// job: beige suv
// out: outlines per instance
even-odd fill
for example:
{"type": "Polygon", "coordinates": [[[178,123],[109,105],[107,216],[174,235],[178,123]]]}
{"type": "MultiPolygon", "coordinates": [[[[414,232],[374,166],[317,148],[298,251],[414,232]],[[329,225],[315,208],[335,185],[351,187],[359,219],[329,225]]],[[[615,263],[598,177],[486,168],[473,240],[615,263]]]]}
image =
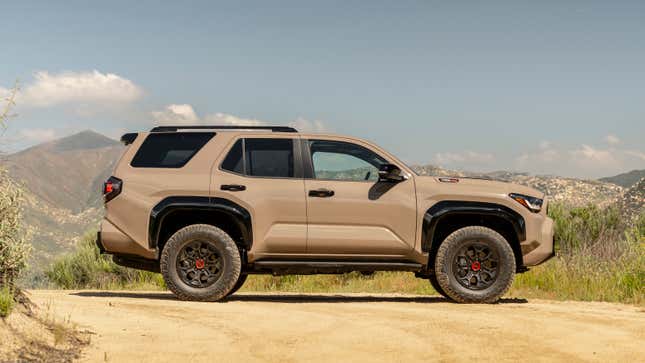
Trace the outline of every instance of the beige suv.
{"type": "Polygon", "coordinates": [[[249,274],[336,274],[357,271],[368,274],[377,271],[410,271],[420,278],[427,278],[440,294],[457,302],[495,302],[509,289],[516,274],[553,256],[553,221],[547,217],[544,193],[522,186],[492,181],[463,178],[420,176],[390,153],[369,142],[351,137],[300,133],[290,127],[166,126],[155,128],[148,133],[125,134],[121,139],[128,147],[104,187],[106,215],[102,222],[97,243],[102,252],[112,254],[114,261],[120,265],[162,273],[168,288],[183,300],[216,301],[233,293],[241,287],[249,274]]]}

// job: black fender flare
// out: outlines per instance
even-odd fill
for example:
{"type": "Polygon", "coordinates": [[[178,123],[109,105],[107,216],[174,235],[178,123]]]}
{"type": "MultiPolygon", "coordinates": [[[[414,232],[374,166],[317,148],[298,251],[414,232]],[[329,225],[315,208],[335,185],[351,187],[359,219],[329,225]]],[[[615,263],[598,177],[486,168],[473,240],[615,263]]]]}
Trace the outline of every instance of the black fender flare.
{"type": "Polygon", "coordinates": [[[425,213],[423,221],[422,238],[422,250],[425,252],[430,252],[435,249],[441,241],[434,241],[434,235],[437,227],[443,218],[447,216],[460,215],[483,215],[499,217],[503,219],[511,224],[519,242],[526,240],[526,227],[524,218],[517,212],[508,207],[494,203],[466,201],[452,200],[439,201],[434,205],[425,213]]]}
{"type": "Polygon", "coordinates": [[[152,208],[150,215],[148,233],[149,247],[155,250],[158,246],[159,234],[165,218],[170,214],[179,210],[198,211],[215,211],[224,213],[230,216],[242,233],[243,247],[248,251],[252,245],[252,231],[251,214],[243,207],[227,199],[199,196],[171,196],[162,200],[152,208]]]}

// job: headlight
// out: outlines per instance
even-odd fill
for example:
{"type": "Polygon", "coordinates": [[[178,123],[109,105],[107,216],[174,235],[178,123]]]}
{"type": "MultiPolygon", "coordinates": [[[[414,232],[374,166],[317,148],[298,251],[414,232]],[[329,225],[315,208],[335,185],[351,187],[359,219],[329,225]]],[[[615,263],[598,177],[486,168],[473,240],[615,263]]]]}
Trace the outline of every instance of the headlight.
{"type": "Polygon", "coordinates": [[[512,193],[508,195],[516,201],[521,204],[532,212],[536,213],[540,212],[543,203],[543,199],[537,198],[515,193],[512,193]]]}

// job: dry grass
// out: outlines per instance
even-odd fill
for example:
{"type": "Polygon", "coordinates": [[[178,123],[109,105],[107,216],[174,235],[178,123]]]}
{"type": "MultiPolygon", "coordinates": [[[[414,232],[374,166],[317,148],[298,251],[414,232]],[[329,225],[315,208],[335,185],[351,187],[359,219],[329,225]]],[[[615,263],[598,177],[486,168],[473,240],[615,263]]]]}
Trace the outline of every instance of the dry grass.
{"type": "Polygon", "coordinates": [[[90,343],[90,332],[80,332],[76,326],[70,323],[70,318],[59,320],[55,316],[48,305],[42,310],[35,307],[24,295],[19,293],[13,314],[0,321],[0,362],[69,362],[80,357],[80,351],[90,343]]]}

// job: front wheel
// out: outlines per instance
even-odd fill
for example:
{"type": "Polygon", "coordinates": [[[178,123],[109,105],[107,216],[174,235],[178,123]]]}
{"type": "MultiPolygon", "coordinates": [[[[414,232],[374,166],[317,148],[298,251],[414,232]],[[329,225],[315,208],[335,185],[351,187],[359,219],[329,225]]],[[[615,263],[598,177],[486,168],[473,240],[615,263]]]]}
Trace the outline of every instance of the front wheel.
{"type": "Polygon", "coordinates": [[[429,280],[433,289],[437,292],[442,296],[450,300],[451,299],[444,291],[442,287],[438,283],[436,275],[430,275],[429,280]]]}
{"type": "Polygon", "coordinates": [[[202,301],[217,301],[228,295],[238,281],[241,269],[241,260],[237,246],[230,236],[219,228],[210,225],[196,224],[181,229],[170,237],[163,250],[160,261],[161,272],[168,288],[181,300],[202,301]]]}
{"type": "Polygon", "coordinates": [[[449,235],[440,246],[435,259],[435,274],[439,287],[453,300],[463,303],[492,303],[498,301],[509,289],[513,281],[516,267],[514,254],[512,248],[503,236],[491,229],[479,226],[469,226],[458,230],[449,235]]]}
{"type": "Polygon", "coordinates": [[[229,293],[226,295],[228,296],[232,295],[238,291],[244,284],[247,279],[248,275],[249,274],[240,274],[238,281],[236,283],[229,293]]]}

